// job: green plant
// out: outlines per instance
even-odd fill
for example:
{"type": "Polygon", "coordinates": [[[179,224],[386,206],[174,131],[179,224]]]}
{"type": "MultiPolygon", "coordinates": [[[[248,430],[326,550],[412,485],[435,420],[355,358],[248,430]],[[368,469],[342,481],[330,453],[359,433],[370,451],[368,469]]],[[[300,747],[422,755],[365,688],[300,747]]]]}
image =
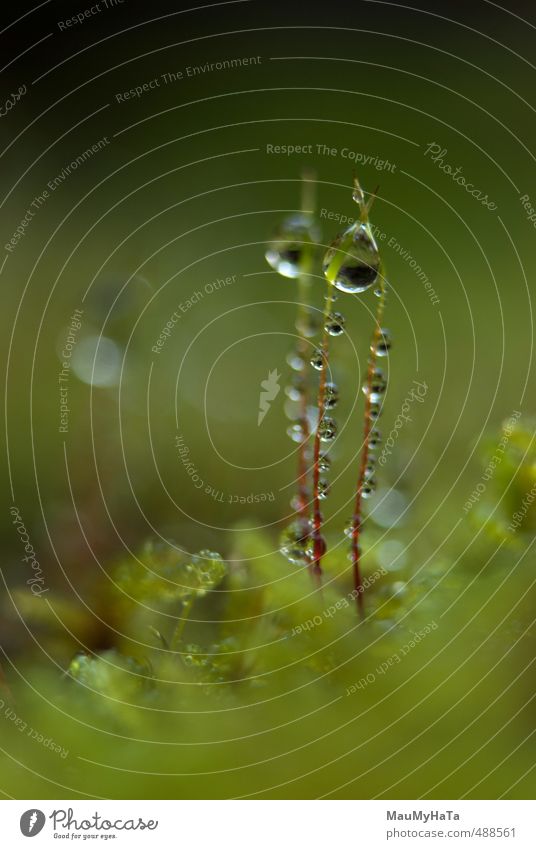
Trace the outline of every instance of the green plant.
{"type": "Polygon", "coordinates": [[[297,414],[291,418],[293,422],[288,429],[288,434],[292,440],[298,443],[297,492],[291,503],[296,511],[296,519],[286,531],[283,547],[290,562],[311,565],[309,508],[311,495],[309,479],[309,463],[308,444],[310,435],[309,416],[310,387],[309,364],[309,338],[316,333],[316,325],[310,305],[311,274],[314,264],[315,250],[319,237],[319,229],[314,220],[314,174],[306,170],[302,176],[302,198],[301,211],[285,219],[277,230],[265,253],[266,260],[275,271],[286,278],[297,280],[298,288],[297,316],[295,324],[298,334],[296,344],[289,354],[288,361],[295,374],[286,391],[291,401],[297,404],[297,414]]]}
{"type": "MultiPolygon", "coordinates": [[[[360,539],[363,522],[362,500],[373,494],[375,487],[375,450],[382,440],[375,424],[381,413],[381,403],[387,384],[383,370],[377,364],[378,358],[388,355],[391,344],[389,334],[382,326],[387,287],[383,265],[369,220],[369,213],[378,190],[367,200],[356,176],[352,195],[359,208],[359,218],[334,240],[324,256],[322,268],[327,283],[322,320],[321,338],[310,359],[312,367],[319,372],[316,417],[313,444],[311,501],[309,514],[305,508],[306,487],[301,490],[297,501],[298,518],[285,532],[281,551],[293,563],[307,562],[317,580],[322,575],[322,560],[327,550],[320,504],[329,494],[329,482],[324,476],[330,467],[329,446],[337,435],[337,424],[331,414],[339,399],[339,389],[333,381],[328,380],[330,365],[330,337],[340,336],[344,331],[345,317],[333,309],[339,293],[350,295],[361,294],[374,287],[378,300],[368,360],[367,376],[363,389],[365,397],[363,442],[357,480],[354,511],[346,532],[351,542],[350,554],[358,609],[363,613],[363,586],[360,564],[361,556],[360,539]]],[[[309,217],[305,223],[302,218],[298,229],[295,219],[287,219],[266,254],[268,261],[277,271],[285,276],[302,278],[304,266],[309,276],[312,262],[313,224],[309,217]]],[[[300,480],[305,480],[306,443],[310,435],[306,415],[304,411],[289,433],[300,443],[300,480]]],[[[305,396],[308,385],[303,367],[304,359],[301,337],[299,358],[301,398],[305,396]]],[[[299,294],[300,305],[303,294],[302,289],[299,294]]]]}

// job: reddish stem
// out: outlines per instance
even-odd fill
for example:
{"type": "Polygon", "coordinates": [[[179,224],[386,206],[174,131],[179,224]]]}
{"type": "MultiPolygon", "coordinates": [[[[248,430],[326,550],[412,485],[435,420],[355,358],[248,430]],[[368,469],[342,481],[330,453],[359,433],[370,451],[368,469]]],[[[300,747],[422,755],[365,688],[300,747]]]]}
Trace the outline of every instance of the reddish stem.
{"type": "Polygon", "coordinates": [[[372,423],[370,416],[371,404],[371,385],[377,359],[376,349],[381,337],[381,324],[383,316],[385,293],[384,281],[382,277],[381,288],[381,293],[378,304],[375,328],[373,334],[366,381],[367,390],[365,404],[363,445],[357,485],[354,512],[352,521],[351,554],[353,568],[354,586],[358,611],[362,618],[364,614],[363,594],[364,590],[361,575],[360,562],[361,554],[359,544],[362,521],[361,513],[362,491],[370,450],[369,442],[372,423]]]}
{"type": "Polygon", "coordinates": [[[300,374],[301,381],[300,402],[300,420],[303,436],[298,449],[298,511],[299,522],[304,536],[309,533],[309,498],[308,477],[307,446],[310,434],[307,415],[307,411],[309,399],[308,386],[308,345],[304,336],[300,336],[299,343],[297,347],[298,353],[302,360],[303,364],[300,374]]]}
{"type": "Polygon", "coordinates": [[[322,533],[322,518],[320,510],[319,484],[320,480],[320,452],[321,448],[320,431],[325,412],[325,392],[328,363],[329,343],[329,335],[326,329],[327,319],[330,314],[333,300],[331,286],[330,284],[323,319],[323,329],[321,346],[322,360],[318,391],[318,417],[314,445],[313,468],[313,526],[312,530],[313,548],[313,558],[312,571],[319,581],[322,574],[321,561],[326,549],[325,543],[322,533]]]}

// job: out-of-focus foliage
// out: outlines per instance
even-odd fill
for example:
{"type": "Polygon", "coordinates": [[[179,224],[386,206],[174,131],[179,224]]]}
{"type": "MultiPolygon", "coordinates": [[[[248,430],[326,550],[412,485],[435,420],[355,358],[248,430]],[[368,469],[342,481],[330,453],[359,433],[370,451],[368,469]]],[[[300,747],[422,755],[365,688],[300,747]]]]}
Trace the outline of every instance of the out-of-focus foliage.
{"type": "MultiPolygon", "coordinates": [[[[311,795],[413,797],[492,796],[514,781],[533,758],[523,741],[530,731],[530,679],[523,673],[535,648],[528,561],[515,567],[508,545],[497,550],[492,505],[505,517],[520,504],[534,477],[532,425],[516,424],[499,470],[487,486],[485,520],[475,511],[459,530],[457,544],[475,534],[471,526],[480,521],[479,566],[443,551],[424,564],[418,544],[403,564],[385,561],[385,532],[369,530],[365,559],[365,620],[358,620],[345,552],[334,546],[320,590],[303,568],[289,569],[274,548],[270,534],[242,526],[241,543],[225,561],[208,550],[190,559],[175,546],[149,542],[138,556],[112,565],[103,590],[108,614],[114,609],[116,626],[109,648],[96,652],[75,652],[63,672],[44,673],[31,662],[13,680],[13,702],[6,695],[3,706],[48,742],[39,744],[26,730],[15,732],[14,718],[4,718],[0,726],[4,765],[10,769],[10,792],[35,797],[75,796],[178,797],[262,796],[307,797],[311,795]],[[489,727],[504,722],[504,730],[491,748],[489,727]],[[508,673],[513,662],[521,669],[513,684],[508,673]],[[501,769],[495,769],[497,750],[505,755],[501,769]]],[[[75,620],[77,607],[56,599],[48,608],[50,619],[75,620]]],[[[522,550],[533,538],[528,517],[516,542],[522,550]]],[[[43,605],[25,611],[39,629],[43,627],[43,605]]],[[[529,785],[522,781],[513,795],[530,795],[529,785]]],[[[405,538],[400,529],[387,532],[389,540],[405,538]]],[[[51,622],[45,643],[54,648],[51,622]]]]}

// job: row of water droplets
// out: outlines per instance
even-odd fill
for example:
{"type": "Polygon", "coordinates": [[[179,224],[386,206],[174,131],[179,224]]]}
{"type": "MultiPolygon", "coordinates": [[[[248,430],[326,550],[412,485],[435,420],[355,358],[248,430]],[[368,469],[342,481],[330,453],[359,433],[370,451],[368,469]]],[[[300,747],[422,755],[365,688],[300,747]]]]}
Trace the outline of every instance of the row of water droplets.
{"type": "Polygon", "coordinates": [[[377,426],[387,382],[383,369],[378,366],[377,361],[388,354],[391,344],[389,332],[381,326],[386,298],[386,284],[379,250],[369,220],[369,212],[377,193],[373,193],[367,202],[358,180],[354,179],[353,199],[359,207],[359,218],[337,237],[327,252],[323,264],[323,271],[329,283],[340,291],[352,294],[360,294],[373,287],[378,299],[374,328],[370,349],[366,379],[362,387],[365,396],[364,435],[356,492],[354,513],[346,531],[351,541],[349,557],[353,564],[354,580],[358,606],[362,609],[362,594],[363,590],[360,566],[361,553],[359,540],[362,523],[362,499],[370,498],[376,489],[375,464],[376,456],[375,452],[381,441],[381,435],[377,426]]]}
{"type": "Polygon", "coordinates": [[[361,498],[369,498],[375,490],[375,450],[382,440],[376,425],[387,383],[383,371],[377,364],[377,359],[388,355],[391,344],[389,333],[380,324],[385,304],[386,288],[379,251],[368,218],[374,194],[367,203],[357,178],[354,182],[353,198],[359,208],[359,218],[336,238],[325,254],[322,266],[328,285],[324,311],[321,342],[313,351],[309,361],[313,369],[319,372],[317,409],[307,406],[311,381],[307,371],[306,351],[316,328],[311,312],[303,298],[306,293],[304,281],[309,281],[319,234],[311,213],[306,210],[285,220],[266,251],[266,260],[277,272],[300,283],[300,306],[296,325],[299,333],[296,349],[289,354],[289,363],[296,373],[287,391],[289,398],[297,403],[299,411],[288,431],[292,439],[300,444],[301,453],[298,494],[291,503],[297,512],[297,518],[284,532],[280,549],[291,563],[311,566],[316,575],[321,573],[321,559],[327,548],[321,532],[323,522],[318,503],[329,495],[329,482],[326,477],[331,465],[329,448],[337,433],[337,424],[331,413],[339,401],[339,387],[328,377],[329,361],[329,339],[344,334],[345,317],[333,307],[339,293],[360,294],[373,287],[379,300],[366,380],[363,389],[365,396],[365,435],[356,496],[356,509],[346,531],[352,541],[350,556],[353,562],[356,588],[360,587],[358,541],[361,524],[361,498]],[[307,470],[312,459],[312,492],[307,480],[307,470]],[[312,458],[307,444],[314,431],[314,452],[312,458]]]}
{"type": "Polygon", "coordinates": [[[296,513],[296,518],[283,534],[281,549],[289,561],[295,564],[312,566],[310,509],[312,494],[310,479],[310,468],[313,457],[310,448],[310,436],[315,433],[317,425],[317,407],[312,403],[311,358],[311,340],[319,331],[318,313],[310,307],[310,293],[312,276],[320,234],[320,230],[314,218],[314,175],[306,171],[302,180],[302,211],[286,218],[277,230],[267,249],[265,256],[268,263],[274,270],[284,277],[296,280],[298,287],[298,305],[296,323],[297,336],[295,344],[287,356],[287,361],[293,372],[291,379],[285,390],[289,400],[285,408],[291,423],[286,433],[298,446],[297,493],[292,497],[291,506],[296,513]]]}

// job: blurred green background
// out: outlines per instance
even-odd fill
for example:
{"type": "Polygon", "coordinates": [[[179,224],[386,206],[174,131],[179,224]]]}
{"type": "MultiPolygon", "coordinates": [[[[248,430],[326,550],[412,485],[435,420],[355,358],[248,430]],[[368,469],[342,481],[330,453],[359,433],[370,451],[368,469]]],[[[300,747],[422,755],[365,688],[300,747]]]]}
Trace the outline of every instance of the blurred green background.
{"type": "Polygon", "coordinates": [[[8,29],[1,103],[23,84],[29,90],[2,120],[2,245],[7,244],[29,208],[36,212],[13,251],[2,249],[2,351],[6,377],[3,518],[2,665],[19,717],[70,751],[65,760],[19,731],[1,710],[5,796],[262,797],[529,797],[533,791],[533,630],[533,526],[530,521],[510,540],[503,527],[535,477],[530,416],[534,414],[533,329],[534,227],[520,198],[535,206],[533,12],[528,4],[422,4],[420,8],[372,2],[307,6],[245,2],[181,14],[171,3],[124,3],[62,31],[57,24],[80,10],[53,1],[8,29]],[[309,636],[312,642],[286,647],[287,630],[352,589],[342,532],[352,498],[363,426],[360,394],[376,298],[340,295],[336,305],[346,317],[346,334],[333,342],[331,365],[341,390],[330,499],[324,509],[331,554],[324,600],[277,552],[279,533],[290,520],[297,447],[288,438],[283,390],[259,428],[257,421],[260,385],[272,368],[288,379],[287,353],[295,341],[296,284],[273,273],[263,259],[268,238],[282,218],[300,207],[300,174],[305,167],[316,173],[316,204],[322,231],[312,295],[314,307],[323,308],[322,250],[341,230],[335,216],[356,216],[350,192],[354,167],[367,193],[381,186],[372,214],[391,288],[385,319],[394,339],[382,427],[387,436],[415,379],[428,385],[425,401],[415,405],[380,476],[381,490],[374,503],[387,514],[364,539],[369,572],[402,550],[395,577],[406,582],[408,594],[384,628],[373,589],[366,624],[347,611],[309,636]],[[112,564],[133,558],[148,538],[160,537],[188,551],[218,550],[233,569],[248,569],[243,585],[223,584],[223,596],[196,616],[223,621],[236,593],[250,599],[256,646],[265,630],[268,648],[252,666],[255,683],[229,685],[220,702],[202,688],[177,684],[165,705],[154,695],[138,709],[114,716],[107,694],[85,706],[60,677],[77,651],[127,650],[115,631],[128,627],[109,595],[112,564]],[[526,421],[515,451],[487,487],[478,510],[463,511],[514,410],[526,421]],[[344,690],[400,649],[410,631],[435,620],[441,626],[384,678],[351,697],[344,690]],[[21,547],[8,510],[19,508],[45,576],[48,595],[30,599],[21,547]],[[75,309],[83,312],[68,379],[68,433],[60,432],[60,356],[75,309]],[[490,210],[458,184],[426,152],[431,143],[497,206],[490,210]],[[37,206],[31,203],[74,160],[101,139],[107,140],[37,206]],[[187,68],[247,57],[257,63],[188,75],[187,68]],[[192,483],[176,448],[181,434],[202,486],[192,483]],[[152,349],[175,311],[181,314],[158,354],[152,349]],[[423,269],[439,301],[433,303],[410,259],[423,269]],[[269,153],[269,146],[307,146],[306,153],[269,153]],[[108,340],[93,364],[94,336],[108,340]],[[117,97],[144,84],[148,90],[125,101],[117,97]],[[183,79],[165,83],[162,75],[183,71],[183,79]],[[289,604],[293,620],[276,611],[289,604]]]}

